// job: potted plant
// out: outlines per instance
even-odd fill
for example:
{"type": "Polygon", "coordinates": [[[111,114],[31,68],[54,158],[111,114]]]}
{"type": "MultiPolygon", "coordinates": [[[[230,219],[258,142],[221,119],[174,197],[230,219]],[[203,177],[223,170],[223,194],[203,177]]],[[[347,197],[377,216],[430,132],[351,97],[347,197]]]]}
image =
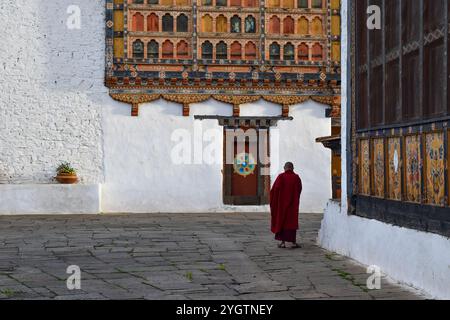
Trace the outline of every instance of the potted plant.
{"type": "Polygon", "coordinates": [[[59,183],[66,184],[74,184],[78,182],[78,178],[76,172],[76,170],[67,162],[63,162],[57,169],[57,175],[55,178],[59,183]]]}

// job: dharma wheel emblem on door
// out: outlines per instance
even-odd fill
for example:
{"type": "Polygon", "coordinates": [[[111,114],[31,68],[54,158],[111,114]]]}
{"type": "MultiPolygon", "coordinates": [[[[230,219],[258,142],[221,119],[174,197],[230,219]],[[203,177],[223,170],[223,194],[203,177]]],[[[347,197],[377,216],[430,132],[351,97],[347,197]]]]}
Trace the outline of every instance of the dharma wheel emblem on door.
{"type": "Polygon", "coordinates": [[[256,162],[252,155],[247,153],[241,153],[237,155],[236,156],[234,162],[234,171],[238,174],[245,177],[251,174],[255,171],[256,166],[256,162]]]}

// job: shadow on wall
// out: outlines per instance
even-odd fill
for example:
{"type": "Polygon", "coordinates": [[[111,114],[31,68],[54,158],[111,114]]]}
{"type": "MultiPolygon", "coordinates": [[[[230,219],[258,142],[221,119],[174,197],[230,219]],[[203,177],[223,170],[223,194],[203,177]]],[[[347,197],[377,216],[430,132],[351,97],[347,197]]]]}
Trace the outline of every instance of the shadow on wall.
{"type": "MultiPolygon", "coordinates": [[[[260,117],[276,117],[282,115],[282,109],[280,105],[268,102],[260,98],[257,102],[240,105],[240,116],[245,117],[259,116],[260,117]]],[[[204,115],[213,116],[233,116],[233,109],[232,105],[220,102],[212,98],[202,103],[195,103],[190,105],[190,116],[204,115]]],[[[322,119],[326,117],[326,110],[330,108],[329,106],[309,100],[301,104],[291,106],[291,111],[301,109],[304,116],[322,119]]],[[[161,98],[161,99],[148,103],[140,104],[140,111],[142,111],[146,108],[150,108],[154,105],[167,105],[171,104],[179,106],[179,112],[174,109],[169,108],[161,113],[174,116],[182,116],[182,105],[180,104],[169,102],[161,98]]],[[[130,117],[130,105],[125,103],[117,102],[117,108],[112,109],[111,114],[130,117]]]]}
{"type": "MultiPolygon", "coordinates": [[[[214,116],[233,116],[233,106],[229,104],[221,102],[212,98],[202,103],[195,103],[190,105],[190,117],[201,115],[214,116]]],[[[240,116],[263,116],[261,117],[281,116],[282,111],[280,105],[267,102],[262,99],[254,103],[244,104],[240,106],[240,116]]],[[[172,108],[168,108],[161,110],[161,114],[172,116],[178,116],[182,117],[182,105],[180,104],[170,102],[163,99],[161,99],[148,103],[140,104],[140,117],[144,115],[146,108],[151,108],[155,106],[167,106],[171,105],[178,106],[180,109],[172,108]]],[[[117,106],[111,110],[111,114],[116,115],[121,115],[126,117],[130,117],[130,110],[131,106],[125,103],[117,102],[117,106]]]]}

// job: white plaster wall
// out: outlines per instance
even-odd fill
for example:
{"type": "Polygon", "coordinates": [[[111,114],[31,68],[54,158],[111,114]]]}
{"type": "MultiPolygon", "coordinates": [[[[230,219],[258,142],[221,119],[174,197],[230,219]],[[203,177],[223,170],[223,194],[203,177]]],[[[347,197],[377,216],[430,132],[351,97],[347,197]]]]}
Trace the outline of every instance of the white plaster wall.
{"type": "Polygon", "coordinates": [[[305,103],[291,107],[290,114],[295,119],[292,121],[280,121],[278,125],[279,135],[270,137],[273,139],[279,138],[278,150],[275,149],[277,144],[272,142],[271,156],[279,154],[278,161],[278,165],[274,164],[272,167],[272,182],[276,179],[276,174],[283,171],[284,162],[290,161],[294,163],[295,170],[300,176],[302,180],[303,188],[300,205],[300,211],[317,213],[322,212],[332,195],[331,176],[331,150],[327,149],[321,144],[315,142],[315,138],[331,135],[331,119],[325,117],[325,106],[312,101],[307,101],[305,103]]]}
{"type": "MultiPolygon", "coordinates": [[[[160,100],[154,103],[141,106],[139,117],[130,117],[130,106],[117,103],[110,107],[104,109],[103,118],[104,126],[105,174],[105,182],[103,186],[103,212],[193,212],[213,210],[217,207],[221,196],[221,164],[202,165],[202,158],[194,159],[193,149],[190,158],[193,164],[174,164],[171,157],[172,147],[176,145],[178,141],[172,141],[172,135],[177,128],[180,133],[185,133],[190,140],[188,147],[194,144],[194,117],[182,117],[181,112],[181,106],[160,100]]],[[[222,132],[219,127],[217,121],[210,120],[204,121],[195,121],[203,130],[214,129],[220,134],[216,140],[211,142],[215,146],[220,158],[222,153],[222,132]]],[[[210,113],[227,113],[228,109],[223,105],[216,104],[209,107],[210,113]]]]}
{"type": "Polygon", "coordinates": [[[87,185],[87,184],[68,185],[56,184],[42,184],[38,186],[34,184],[30,185],[24,184],[11,184],[7,185],[0,185],[0,215],[22,214],[99,214],[101,205],[100,202],[101,186],[98,184],[87,185]]]}
{"type": "Polygon", "coordinates": [[[424,290],[436,298],[445,299],[450,299],[450,239],[434,234],[416,231],[411,229],[401,228],[376,221],[353,216],[348,216],[342,212],[338,203],[330,203],[326,209],[319,236],[319,242],[324,248],[352,258],[368,265],[376,265],[380,267],[383,273],[407,285],[424,290]]]}
{"type": "Polygon", "coordinates": [[[0,183],[49,183],[54,175],[55,169],[61,161],[70,161],[78,170],[83,183],[96,183],[102,180],[101,122],[99,112],[107,97],[107,91],[103,85],[104,61],[104,0],[60,0],[56,1],[34,0],[1,0],[0,5],[0,28],[4,34],[0,52],[0,183]],[[66,25],[66,21],[69,16],[66,12],[69,5],[78,5],[81,10],[81,30],[69,30],[66,25]]]}
{"type": "MultiPolygon", "coordinates": [[[[139,118],[130,117],[130,106],[114,102],[103,111],[104,146],[105,162],[105,180],[102,190],[102,208],[104,212],[207,212],[230,211],[268,211],[268,206],[242,207],[223,206],[222,198],[223,129],[216,120],[194,121],[194,115],[218,115],[231,116],[232,107],[212,100],[205,103],[192,105],[190,117],[182,117],[181,106],[161,100],[141,106],[139,118]],[[188,162],[180,164],[174,163],[172,156],[173,148],[181,142],[172,138],[174,133],[185,133],[191,152],[188,162]],[[208,155],[217,155],[215,163],[208,162],[208,155]]],[[[325,106],[312,102],[292,107],[293,121],[279,122],[279,127],[272,129],[271,146],[275,146],[279,135],[279,161],[284,163],[272,166],[272,181],[281,170],[285,161],[293,161],[298,167],[303,179],[305,191],[302,198],[302,212],[320,212],[331,195],[330,152],[314,141],[316,137],[330,134],[330,119],[325,118],[325,106]]],[[[242,106],[242,115],[249,116],[257,115],[274,116],[280,115],[281,107],[261,101],[256,103],[242,106]]],[[[273,148],[270,155],[278,154],[278,150],[273,148]]]]}

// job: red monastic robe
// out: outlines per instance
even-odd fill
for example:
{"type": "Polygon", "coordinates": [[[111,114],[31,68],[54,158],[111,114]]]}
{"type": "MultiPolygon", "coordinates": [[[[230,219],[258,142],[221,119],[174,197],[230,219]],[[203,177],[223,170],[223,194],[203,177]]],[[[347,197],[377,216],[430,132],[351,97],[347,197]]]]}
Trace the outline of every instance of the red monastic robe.
{"type": "Polygon", "coordinates": [[[300,177],[292,171],[286,171],[278,176],[270,192],[271,222],[271,231],[275,234],[283,230],[298,230],[298,218],[300,201],[300,197],[302,190],[302,183],[300,177]]]}

